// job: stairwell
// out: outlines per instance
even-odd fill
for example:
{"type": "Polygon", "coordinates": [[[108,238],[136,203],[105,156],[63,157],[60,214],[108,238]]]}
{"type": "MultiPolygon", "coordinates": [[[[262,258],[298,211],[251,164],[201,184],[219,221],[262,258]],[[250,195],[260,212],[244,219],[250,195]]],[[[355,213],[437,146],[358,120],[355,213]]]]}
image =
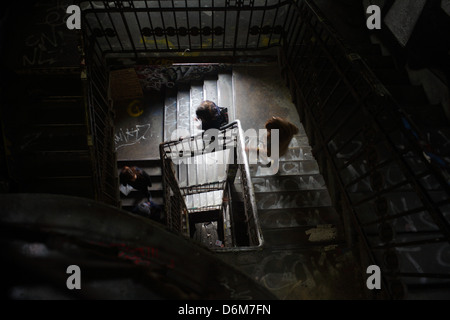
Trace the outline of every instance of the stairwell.
{"type": "MultiPolygon", "coordinates": [[[[360,270],[359,259],[366,248],[352,247],[352,234],[344,216],[340,216],[331,205],[330,192],[322,175],[310,144],[297,113],[300,108],[291,104],[291,97],[278,74],[278,65],[264,64],[233,65],[232,72],[219,73],[165,90],[164,102],[158,108],[164,116],[160,122],[161,136],[152,138],[152,157],[126,157],[118,159],[118,165],[137,165],[149,173],[153,178],[152,197],[159,204],[163,203],[160,160],[153,154],[160,142],[173,139],[172,133],[177,129],[185,129],[190,136],[199,133],[192,118],[197,104],[202,100],[209,99],[229,108],[231,121],[240,118],[244,128],[262,128],[266,119],[273,115],[285,116],[300,128],[300,132],[291,143],[288,154],[281,159],[280,170],[276,175],[262,175],[259,165],[251,165],[252,181],[254,185],[264,245],[256,250],[213,253],[219,258],[234,265],[282,299],[339,299],[366,298],[365,270],[360,270]]],[[[353,143],[358,144],[360,136],[346,137],[354,133],[350,129],[342,129],[342,137],[349,138],[350,145],[338,145],[339,141],[332,141],[329,148],[337,159],[328,159],[338,166],[350,198],[369,242],[377,251],[377,259],[393,278],[392,283],[398,284],[396,275],[400,273],[406,281],[399,285],[396,297],[448,297],[447,254],[448,244],[412,186],[411,176],[404,177],[398,167],[382,160],[390,161],[389,147],[374,143],[374,149],[355,150],[353,143]],[[402,241],[416,240],[420,245],[423,237],[425,246],[402,247],[402,241]],[[374,197],[377,192],[386,193],[386,197],[374,197]],[[372,175],[374,167],[381,170],[372,175]]],[[[6,107],[1,110],[9,176],[13,180],[9,192],[40,192],[58,193],[94,198],[92,159],[79,69],[61,67],[42,72],[37,69],[20,71],[8,89],[6,107]],[[25,86],[28,96],[21,94],[25,86]]],[[[412,85],[407,74],[391,57],[384,54],[380,46],[367,42],[358,45],[349,59],[365,62],[404,111],[418,126],[424,136],[416,136],[426,158],[430,159],[442,175],[439,179],[447,180],[449,124],[441,106],[429,103],[423,87],[412,85]]],[[[347,99],[346,92],[325,61],[323,69],[316,69],[324,55],[316,54],[307,58],[313,80],[316,75],[330,74],[329,78],[315,88],[309,99],[322,92],[331,93],[330,103],[314,114],[321,124],[341,121],[336,105],[347,111],[361,106],[347,99]]],[[[402,157],[418,175],[424,170],[419,183],[437,204],[448,222],[448,209],[444,191],[410,147],[404,136],[393,137],[397,147],[405,146],[402,157]]],[[[186,166],[176,173],[181,187],[221,178],[213,159],[207,167],[186,166]]],[[[217,224],[200,222],[196,240],[212,248],[218,237],[217,224]]],[[[130,210],[142,200],[133,192],[128,198],[121,195],[122,208],[130,210]]],[[[188,208],[193,210],[206,204],[210,198],[187,199],[188,208]]],[[[383,118],[386,131],[399,124],[383,118]]],[[[212,196],[212,202],[222,198],[220,193],[212,196]]]]}
{"type": "MultiPolygon", "coordinates": [[[[202,100],[207,99],[218,102],[219,106],[229,108],[231,122],[238,117],[245,129],[262,129],[266,120],[273,115],[286,117],[301,129],[291,142],[288,153],[280,159],[279,171],[273,175],[263,174],[260,163],[250,165],[250,173],[255,192],[259,221],[264,241],[261,247],[250,250],[240,251],[238,246],[234,252],[216,252],[217,257],[236,266],[264,286],[281,299],[312,299],[325,296],[331,298],[343,297],[338,286],[344,286],[348,297],[363,298],[361,274],[353,252],[345,243],[345,231],[340,217],[331,205],[331,199],[308,140],[288,93],[282,82],[277,64],[271,63],[262,63],[253,65],[233,65],[231,72],[219,73],[214,77],[209,76],[202,82],[196,82],[166,91],[164,125],[164,140],[177,140],[179,136],[171,136],[175,129],[184,129],[192,135],[199,132],[194,116],[196,108],[202,100]]],[[[223,180],[227,176],[221,165],[214,165],[214,158],[212,164],[188,165],[179,169],[177,177],[180,187],[223,180]]],[[[218,225],[206,220],[196,225],[196,232],[192,237],[204,246],[214,249],[219,230],[218,225]]],[[[191,215],[195,215],[195,209],[216,203],[221,204],[222,196],[219,191],[216,196],[197,195],[197,199],[187,196],[186,203],[191,215]]],[[[243,215],[243,203],[235,191],[232,198],[235,215],[243,215]]],[[[245,238],[246,228],[236,230],[237,236],[245,238]]],[[[238,176],[234,185],[239,186],[238,176]]]]}

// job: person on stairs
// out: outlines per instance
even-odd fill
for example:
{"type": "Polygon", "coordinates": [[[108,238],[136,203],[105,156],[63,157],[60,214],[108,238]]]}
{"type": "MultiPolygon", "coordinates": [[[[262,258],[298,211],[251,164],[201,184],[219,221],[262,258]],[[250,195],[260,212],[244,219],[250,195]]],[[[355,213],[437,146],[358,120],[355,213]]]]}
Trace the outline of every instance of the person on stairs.
{"type": "Polygon", "coordinates": [[[227,108],[222,108],[218,106],[213,102],[208,100],[204,100],[199,106],[196,110],[196,117],[197,115],[196,121],[201,120],[202,130],[206,131],[209,129],[219,129],[223,126],[229,123],[227,108]]]}
{"type": "Polygon", "coordinates": [[[267,154],[270,158],[271,152],[271,129],[279,129],[279,157],[281,157],[287,153],[289,145],[294,135],[298,134],[299,128],[289,121],[280,117],[274,116],[266,121],[265,126],[267,130],[267,154]]]}
{"type": "Polygon", "coordinates": [[[151,177],[143,170],[135,166],[131,167],[127,166],[124,166],[121,171],[119,177],[120,183],[125,186],[128,185],[139,191],[145,198],[150,199],[150,193],[147,187],[151,187],[152,185],[151,177]]]}
{"type": "Polygon", "coordinates": [[[157,222],[164,223],[164,221],[163,206],[159,205],[154,202],[150,200],[145,200],[133,208],[132,213],[148,218],[157,222]]]}
{"type": "MultiPolygon", "coordinates": [[[[281,117],[273,116],[266,121],[265,126],[267,136],[265,138],[259,137],[258,145],[256,149],[250,145],[246,144],[245,150],[248,152],[253,152],[253,155],[257,155],[257,161],[265,164],[264,166],[273,170],[265,172],[273,172],[270,174],[276,174],[278,171],[279,158],[285,155],[289,149],[289,145],[294,137],[299,131],[298,127],[289,121],[281,117]],[[273,154],[272,150],[276,145],[272,147],[272,130],[278,130],[278,142],[277,140],[278,153],[273,154]]],[[[249,155],[249,161],[254,158],[249,155]]]]}

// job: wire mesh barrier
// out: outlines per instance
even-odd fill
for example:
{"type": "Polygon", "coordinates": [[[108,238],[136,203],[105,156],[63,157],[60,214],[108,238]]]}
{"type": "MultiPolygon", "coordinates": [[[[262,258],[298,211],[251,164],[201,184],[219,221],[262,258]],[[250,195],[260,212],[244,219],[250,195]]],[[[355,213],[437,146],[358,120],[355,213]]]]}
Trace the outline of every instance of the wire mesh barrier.
{"type": "Polygon", "coordinates": [[[335,206],[344,214],[350,212],[373,261],[381,267],[391,293],[395,297],[404,297],[407,292],[450,286],[450,278],[448,258],[450,233],[450,208],[449,185],[436,164],[428,160],[417,139],[420,133],[411,121],[358,55],[348,48],[314,6],[308,0],[294,4],[287,17],[286,41],[283,46],[282,64],[286,71],[285,75],[322,171],[327,182],[335,206]]]}
{"type": "Polygon", "coordinates": [[[160,152],[163,165],[163,185],[165,197],[165,210],[167,226],[173,231],[189,237],[193,227],[190,221],[201,222],[218,221],[220,239],[220,244],[216,250],[240,250],[255,249],[262,246],[263,241],[258,220],[254,193],[245,147],[244,137],[239,119],[217,130],[206,132],[179,140],[165,142],[160,145],[160,152]],[[240,241],[234,229],[241,228],[244,222],[246,238],[240,241]]]}

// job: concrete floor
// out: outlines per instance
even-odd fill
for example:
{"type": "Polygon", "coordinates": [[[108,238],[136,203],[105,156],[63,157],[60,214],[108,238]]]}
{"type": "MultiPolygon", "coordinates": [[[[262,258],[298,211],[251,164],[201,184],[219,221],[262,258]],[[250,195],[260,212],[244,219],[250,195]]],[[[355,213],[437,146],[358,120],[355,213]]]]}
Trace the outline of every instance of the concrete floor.
{"type": "Polygon", "coordinates": [[[297,126],[301,126],[300,119],[294,105],[290,100],[289,96],[289,92],[282,79],[277,64],[270,65],[254,65],[240,66],[238,65],[233,67],[233,85],[235,96],[235,105],[237,117],[241,122],[242,127],[244,131],[250,129],[264,129],[265,122],[273,116],[279,116],[287,119],[297,126]]]}

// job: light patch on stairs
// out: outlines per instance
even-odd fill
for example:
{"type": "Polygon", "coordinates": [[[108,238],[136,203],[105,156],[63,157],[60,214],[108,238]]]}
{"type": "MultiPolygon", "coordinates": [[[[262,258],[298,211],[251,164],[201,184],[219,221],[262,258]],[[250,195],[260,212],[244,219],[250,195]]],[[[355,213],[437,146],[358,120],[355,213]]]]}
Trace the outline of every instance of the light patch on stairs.
{"type": "Polygon", "coordinates": [[[305,231],[306,235],[309,235],[309,241],[314,242],[324,242],[328,241],[335,240],[337,236],[337,229],[331,225],[318,225],[317,227],[309,229],[305,231]]]}

